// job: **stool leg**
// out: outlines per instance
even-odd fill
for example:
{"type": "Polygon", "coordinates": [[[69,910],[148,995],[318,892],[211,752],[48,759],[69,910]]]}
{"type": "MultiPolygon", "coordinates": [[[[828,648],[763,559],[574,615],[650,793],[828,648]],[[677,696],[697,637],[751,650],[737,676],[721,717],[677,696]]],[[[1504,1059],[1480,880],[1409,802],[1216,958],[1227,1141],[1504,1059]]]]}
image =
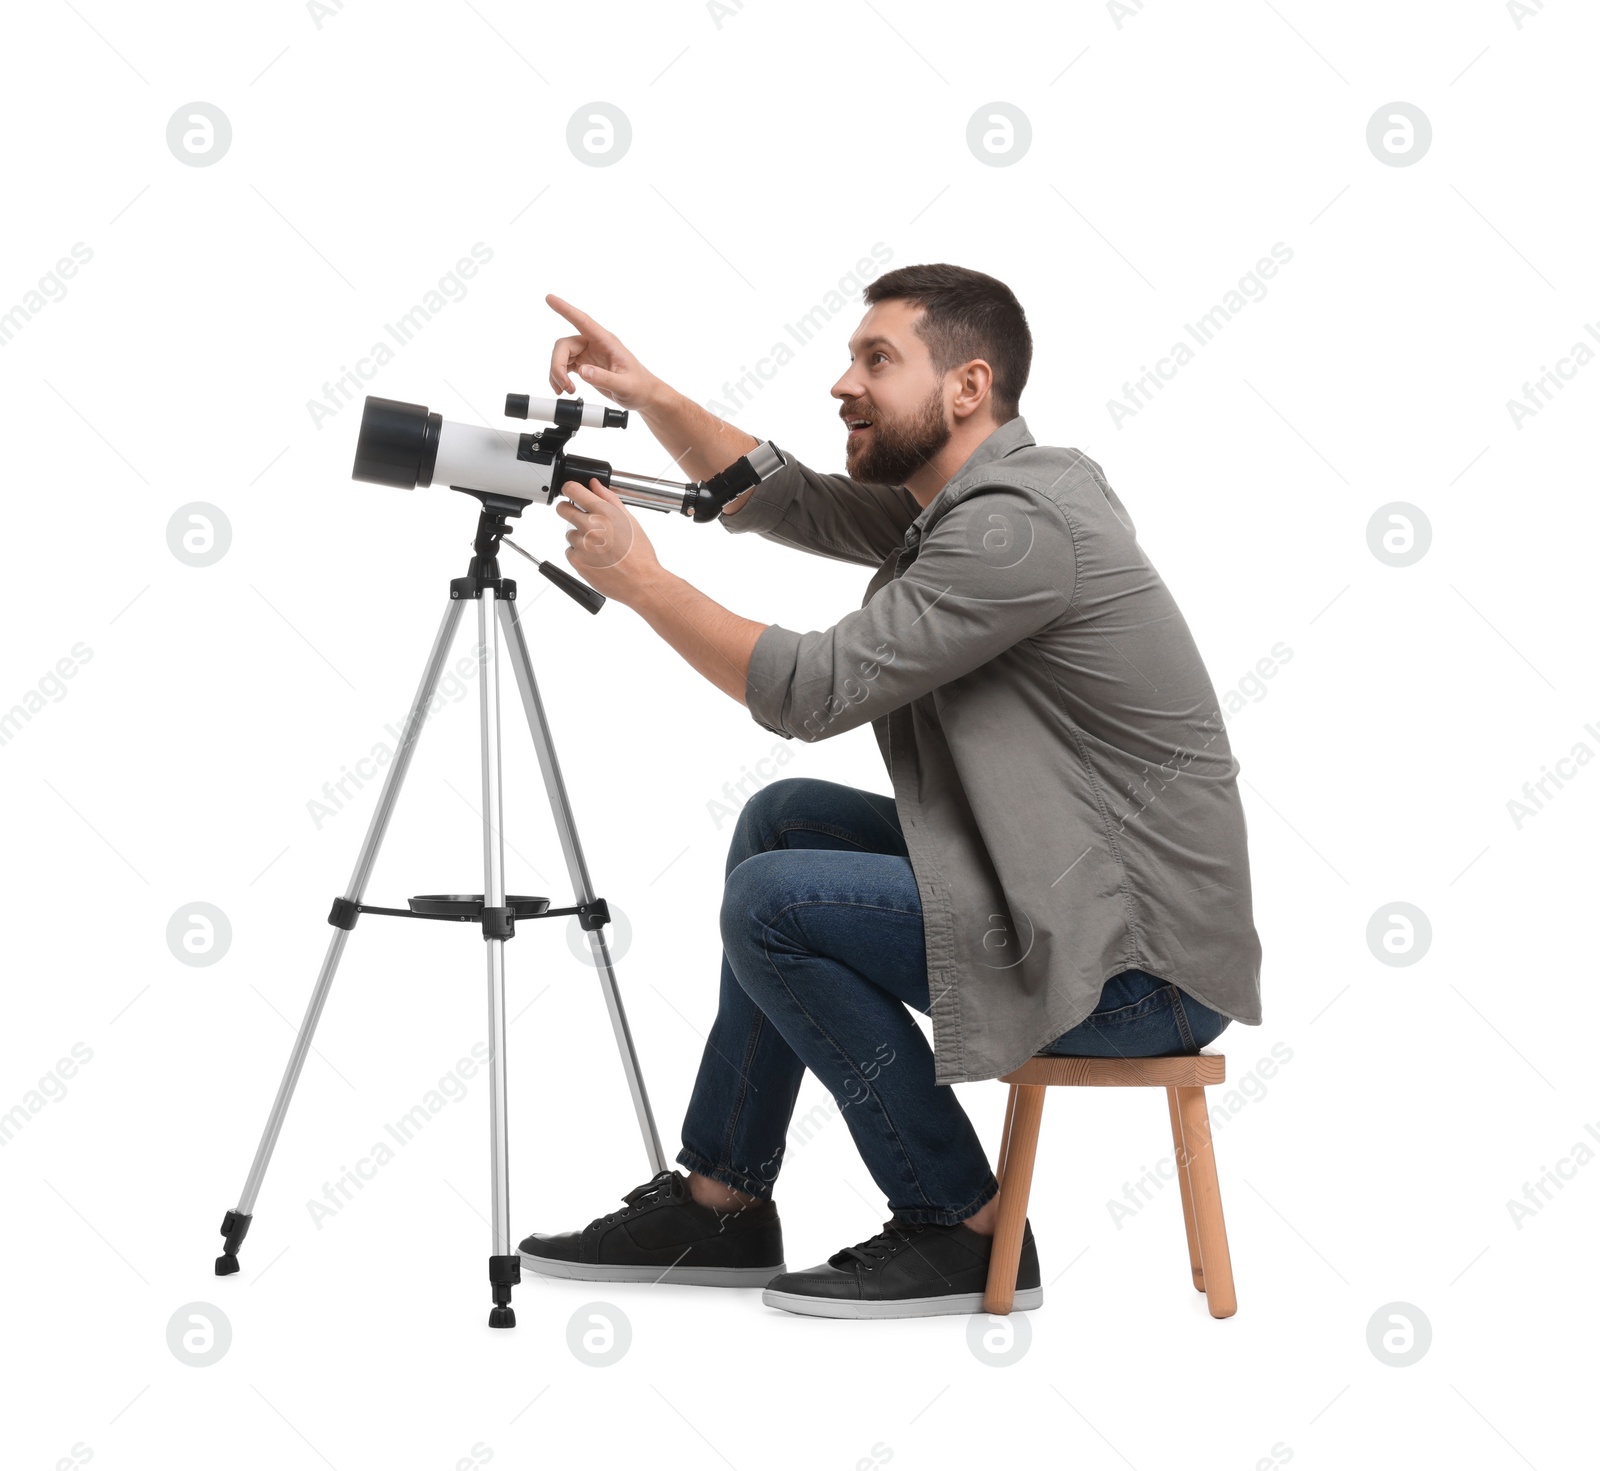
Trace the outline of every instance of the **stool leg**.
{"type": "Polygon", "coordinates": [[[1185,1150],[1176,1089],[1170,1086],[1166,1090],[1182,1206],[1193,1284],[1198,1292],[1205,1292],[1205,1286],[1195,1216],[1193,1196],[1185,1150]]]}
{"type": "Polygon", "coordinates": [[[1007,1316],[1013,1305],[1045,1091],[1044,1085],[1012,1085],[1004,1153],[1004,1174],[999,1195],[999,1208],[984,1299],[984,1312],[1007,1316]]]}
{"type": "Polygon", "coordinates": [[[1204,1282],[1210,1314],[1216,1318],[1228,1318],[1236,1312],[1236,1298],[1205,1097],[1204,1087],[1181,1087],[1175,1090],[1193,1201],[1204,1282]]]}
{"type": "Polygon", "coordinates": [[[997,1181],[1003,1185],[1005,1165],[1011,1134],[1016,1098],[1016,1086],[1008,1088],[1006,1108],[997,1162],[995,1170],[997,1181]]]}

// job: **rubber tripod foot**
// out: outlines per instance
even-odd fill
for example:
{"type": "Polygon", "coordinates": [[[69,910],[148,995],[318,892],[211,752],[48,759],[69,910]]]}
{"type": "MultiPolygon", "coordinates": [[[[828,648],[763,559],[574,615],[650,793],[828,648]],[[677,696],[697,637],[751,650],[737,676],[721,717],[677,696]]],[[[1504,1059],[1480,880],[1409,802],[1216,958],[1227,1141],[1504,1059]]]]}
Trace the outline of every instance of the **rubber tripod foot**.
{"type": "Polygon", "coordinates": [[[497,1329],[508,1329],[514,1327],[516,1321],[514,1312],[510,1305],[513,1288],[521,1279],[520,1255],[498,1255],[489,1257],[489,1272],[494,1306],[489,1317],[489,1327],[497,1329]]]}
{"type": "Polygon", "coordinates": [[[215,1260],[215,1275],[224,1276],[238,1273],[240,1269],[237,1253],[243,1242],[253,1218],[234,1209],[226,1213],[220,1229],[224,1237],[224,1253],[215,1260]]]}

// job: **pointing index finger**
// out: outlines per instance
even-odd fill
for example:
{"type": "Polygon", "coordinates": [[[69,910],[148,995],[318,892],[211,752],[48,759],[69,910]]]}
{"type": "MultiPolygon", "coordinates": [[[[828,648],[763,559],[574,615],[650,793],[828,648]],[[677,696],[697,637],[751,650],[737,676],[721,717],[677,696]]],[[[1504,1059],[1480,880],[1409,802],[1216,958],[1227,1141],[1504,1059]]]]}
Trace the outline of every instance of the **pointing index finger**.
{"type": "Polygon", "coordinates": [[[548,294],[546,298],[547,304],[570,323],[584,333],[596,337],[605,337],[604,330],[584,312],[554,294],[548,294]]]}

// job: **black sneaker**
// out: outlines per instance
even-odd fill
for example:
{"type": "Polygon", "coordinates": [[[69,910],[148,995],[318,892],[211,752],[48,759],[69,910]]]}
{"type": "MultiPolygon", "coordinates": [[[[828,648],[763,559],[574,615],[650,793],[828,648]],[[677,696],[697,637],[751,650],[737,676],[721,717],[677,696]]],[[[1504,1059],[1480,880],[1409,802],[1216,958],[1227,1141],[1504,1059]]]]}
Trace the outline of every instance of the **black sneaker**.
{"type": "Polygon", "coordinates": [[[781,1226],[775,1204],[766,1200],[725,1212],[692,1200],[685,1175],[669,1168],[623,1196],[626,1208],[597,1218],[581,1230],[552,1235],[531,1234],[518,1245],[523,1269],[546,1276],[590,1281],[667,1283],[719,1287],[760,1287],[785,1270],[781,1226]]]}
{"type": "MultiPolygon", "coordinates": [[[[877,1236],[833,1254],[823,1266],[775,1277],[762,1294],[766,1305],[805,1315],[849,1319],[914,1317],[982,1313],[993,1237],[978,1234],[963,1224],[951,1226],[909,1223],[891,1219],[877,1236]]],[[[1013,1308],[1024,1311],[1042,1306],[1040,1271],[1031,1226],[1026,1223],[1013,1308]]]]}

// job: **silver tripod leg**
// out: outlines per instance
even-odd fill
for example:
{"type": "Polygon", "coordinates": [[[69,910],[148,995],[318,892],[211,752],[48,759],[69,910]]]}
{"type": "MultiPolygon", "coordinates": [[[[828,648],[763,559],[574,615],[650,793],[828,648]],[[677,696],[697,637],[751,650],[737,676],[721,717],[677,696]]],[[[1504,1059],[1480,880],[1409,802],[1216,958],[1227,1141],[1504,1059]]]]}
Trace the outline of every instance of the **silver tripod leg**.
{"type": "MultiPolygon", "coordinates": [[[[506,641],[572,884],[579,904],[587,904],[596,897],[589,875],[533,669],[527,642],[513,601],[503,601],[496,604],[506,641]]],[[[667,1168],[604,934],[598,928],[587,933],[652,1173],[657,1173],[667,1168]]]]}
{"type": "MultiPolygon", "coordinates": [[[[238,1271],[237,1251],[245,1231],[350,932],[336,926],[236,1210],[229,1213],[222,1230],[227,1238],[224,1254],[216,1261],[219,1276],[238,1271]]],[[[389,764],[381,791],[344,898],[347,903],[361,901],[387,828],[461,618],[462,603],[452,600],[447,606],[404,726],[398,748],[389,764]]]]}
{"type": "MultiPolygon", "coordinates": [[[[492,587],[483,589],[478,602],[484,877],[484,910],[505,907],[504,855],[500,735],[500,704],[498,655],[499,631],[493,608],[498,601],[492,587]]],[[[504,938],[486,938],[490,1061],[492,1257],[505,1258],[512,1253],[509,1196],[509,1153],[507,1133],[506,1024],[504,938]]]]}

